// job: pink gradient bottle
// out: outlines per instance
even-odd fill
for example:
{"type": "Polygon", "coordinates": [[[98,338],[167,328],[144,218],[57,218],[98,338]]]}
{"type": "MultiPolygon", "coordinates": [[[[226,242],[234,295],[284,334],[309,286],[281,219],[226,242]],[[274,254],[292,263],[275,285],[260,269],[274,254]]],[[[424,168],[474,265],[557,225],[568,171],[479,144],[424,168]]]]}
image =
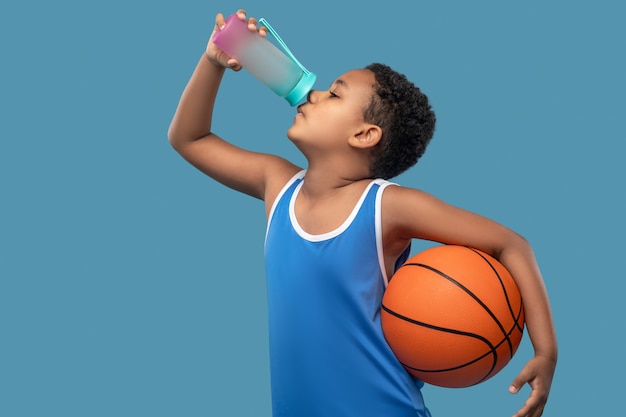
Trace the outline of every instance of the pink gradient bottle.
{"type": "Polygon", "coordinates": [[[248,29],[247,22],[241,20],[234,14],[228,17],[223,28],[215,33],[213,37],[214,44],[232,57],[238,59],[241,65],[256,78],[267,86],[278,95],[285,98],[293,107],[305,98],[315,83],[316,75],[307,70],[293,55],[282,40],[265,19],[260,19],[259,24],[267,28],[268,34],[272,36],[283,49],[282,51],[267,39],[248,29]]]}

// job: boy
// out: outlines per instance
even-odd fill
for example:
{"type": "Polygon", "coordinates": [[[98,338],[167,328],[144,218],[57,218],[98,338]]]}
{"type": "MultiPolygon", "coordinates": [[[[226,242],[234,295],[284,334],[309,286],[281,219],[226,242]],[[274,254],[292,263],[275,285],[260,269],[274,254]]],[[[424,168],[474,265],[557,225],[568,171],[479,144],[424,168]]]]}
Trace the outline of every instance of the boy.
{"type": "MultiPolygon", "coordinates": [[[[268,224],[266,239],[266,267],[270,338],[270,355],[273,411],[275,417],[430,416],[420,393],[422,383],[411,378],[392,354],[381,333],[379,310],[383,292],[388,279],[409,254],[412,238],[476,247],[498,258],[514,276],[523,296],[528,332],[536,353],[509,388],[515,394],[526,382],[533,388],[529,398],[515,416],[540,417],[548,396],[557,358],[557,343],[547,295],[531,248],[522,237],[493,221],[449,205],[421,191],[395,185],[386,181],[414,165],[433,135],[435,118],[426,97],[409,80],[382,64],[347,72],[335,80],[328,91],[311,91],[286,134],[308,160],[306,171],[277,156],[245,151],[221,139],[211,131],[212,113],[218,89],[226,69],[241,70],[241,65],[210,42],[183,93],[168,133],[172,146],[194,166],[225,185],[265,201],[268,224]]],[[[224,25],[224,16],[218,13],[213,34],[224,25]]],[[[255,18],[247,20],[250,31],[257,31],[255,18]]],[[[246,21],[245,11],[238,10],[239,19],[246,21]]],[[[265,28],[259,28],[259,36],[266,36],[265,28]]]]}

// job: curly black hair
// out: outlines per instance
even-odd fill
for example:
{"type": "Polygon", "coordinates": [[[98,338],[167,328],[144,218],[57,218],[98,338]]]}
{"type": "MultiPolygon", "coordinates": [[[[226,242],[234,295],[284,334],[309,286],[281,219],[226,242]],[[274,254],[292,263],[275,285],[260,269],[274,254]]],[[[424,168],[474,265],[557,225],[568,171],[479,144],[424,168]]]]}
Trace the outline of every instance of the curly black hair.
{"type": "Polygon", "coordinates": [[[369,172],[373,178],[389,179],[398,175],[417,163],[418,159],[422,156],[434,133],[436,118],[426,95],[416,86],[403,75],[384,64],[374,63],[364,67],[375,75],[374,94],[370,103],[364,111],[364,118],[366,122],[378,125],[382,130],[382,138],[373,150],[373,162],[369,172]]]}

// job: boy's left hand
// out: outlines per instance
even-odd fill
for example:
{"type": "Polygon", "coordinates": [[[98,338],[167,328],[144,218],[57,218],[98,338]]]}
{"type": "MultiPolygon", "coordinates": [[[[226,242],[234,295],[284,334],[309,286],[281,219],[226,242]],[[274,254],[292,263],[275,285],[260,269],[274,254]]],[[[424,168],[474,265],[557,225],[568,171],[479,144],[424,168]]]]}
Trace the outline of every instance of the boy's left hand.
{"type": "Polygon", "coordinates": [[[543,356],[534,356],[524,367],[520,373],[513,381],[509,389],[512,394],[516,394],[524,384],[528,383],[532,390],[529,397],[522,407],[513,417],[537,417],[541,416],[548,398],[556,364],[556,360],[543,356]]]}

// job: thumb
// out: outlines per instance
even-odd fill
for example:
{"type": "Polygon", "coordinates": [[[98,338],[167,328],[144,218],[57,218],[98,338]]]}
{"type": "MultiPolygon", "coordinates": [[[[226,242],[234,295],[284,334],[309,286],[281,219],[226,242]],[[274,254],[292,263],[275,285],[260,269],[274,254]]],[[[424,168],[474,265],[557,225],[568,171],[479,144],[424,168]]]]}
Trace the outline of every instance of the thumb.
{"type": "Polygon", "coordinates": [[[521,389],[524,385],[525,383],[529,382],[530,379],[528,373],[524,368],[518,375],[512,382],[508,389],[511,394],[517,394],[521,389]]]}

